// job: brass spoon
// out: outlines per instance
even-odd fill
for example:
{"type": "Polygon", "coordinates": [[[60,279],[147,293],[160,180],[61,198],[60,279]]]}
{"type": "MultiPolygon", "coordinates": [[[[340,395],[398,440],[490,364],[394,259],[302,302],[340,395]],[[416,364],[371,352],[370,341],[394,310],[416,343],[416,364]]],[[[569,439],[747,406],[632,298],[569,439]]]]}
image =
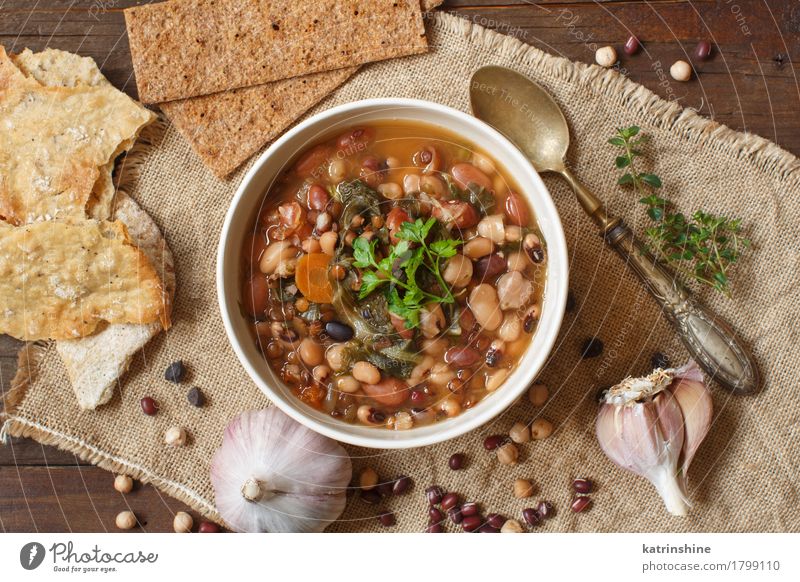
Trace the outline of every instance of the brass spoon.
{"type": "Polygon", "coordinates": [[[538,172],[555,172],[565,178],[574,191],[582,207],[600,228],[605,242],[614,248],[646,285],[678,332],[682,341],[697,363],[726,389],[736,394],[749,394],[758,390],[759,374],[752,358],[729,325],[697,302],[671,271],[657,261],[632,234],[620,218],[609,216],[602,202],[582,184],[565,164],[565,157],[569,144],[569,128],[561,109],[544,89],[526,77],[510,69],[497,66],[487,66],[476,71],[471,79],[470,96],[472,109],[475,116],[491,125],[514,143],[531,161],[538,172]]]}

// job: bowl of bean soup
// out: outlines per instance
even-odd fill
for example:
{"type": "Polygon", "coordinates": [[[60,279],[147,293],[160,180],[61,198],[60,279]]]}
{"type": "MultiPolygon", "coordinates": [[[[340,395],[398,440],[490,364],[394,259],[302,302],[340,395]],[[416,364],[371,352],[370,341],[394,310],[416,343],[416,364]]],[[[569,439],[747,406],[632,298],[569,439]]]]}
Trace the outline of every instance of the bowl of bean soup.
{"type": "Polygon", "coordinates": [[[484,123],[457,110],[420,100],[378,99],[345,104],[316,115],[287,132],[260,157],[240,184],[224,222],[218,254],[217,283],[221,312],[229,340],[246,371],[270,400],[299,422],[339,441],[376,448],[410,448],[447,440],[483,425],[511,405],[533,382],[548,357],[560,327],[567,297],[568,259],[560,220],[546,187],[529,162],[508,140],[484,123]]]}

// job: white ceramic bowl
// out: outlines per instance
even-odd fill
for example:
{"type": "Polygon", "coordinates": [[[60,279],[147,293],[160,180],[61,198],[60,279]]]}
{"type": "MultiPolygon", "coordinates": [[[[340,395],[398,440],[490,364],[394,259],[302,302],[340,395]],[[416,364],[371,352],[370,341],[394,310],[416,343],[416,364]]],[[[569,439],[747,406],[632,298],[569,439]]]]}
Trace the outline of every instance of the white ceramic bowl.
{"type": "Polygon", "coordinates": [[[372,448],[408,448],[429,445],[457,437],[486,423],[501,413],[523,394],[542,368],[556,339],[565,309],[568,283],[568,258],[562,226],[554,204],[543,182],[530,163],[516,147],[491,127],[469,115],[451,108],[430,102],[405,99],[371,99],[345,104],[325,111],[301,123],[282,136],[260,157],[244,178],[233,199],[222,229],[217,260],[217,292],[222,316],[231,345],[247,372],[259,388],[281,409],[299,422],[318,432],[340,441],[372,448]],[[320,138],[352,126],[380,120],[413,120],[440,127],[459,135],[493,155],[517,184],[535,212],[547,248],[547,280],[540,322],[530,345],[515,370],[501,388],[455,418],[405,431],[395,431],[345,423],[313,409],[298,400],[274,373],[259,351],[246,321],[240,309],[241,285],[240,259],[242,246],[264,197],[274,181],[301,152],[320,138]]]}

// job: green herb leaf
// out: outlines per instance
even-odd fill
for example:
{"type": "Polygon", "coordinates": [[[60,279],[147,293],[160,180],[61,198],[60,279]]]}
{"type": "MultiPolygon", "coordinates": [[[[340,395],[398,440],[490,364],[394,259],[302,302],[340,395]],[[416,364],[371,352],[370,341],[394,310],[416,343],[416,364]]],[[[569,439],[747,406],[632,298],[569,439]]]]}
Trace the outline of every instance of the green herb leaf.
{"type": "Polygon", "coordinates": [[[376,241],[371,242],[362,237],[358,237],[353,242],[353,256],[355,260],[353,265],[358,268],[363,268],[371,266],[375,264],[374,253],[376,241]]]}
{"type": "Polygon", "coordinates": [[[387,281],[379,277],[378,274],[372,271],[367,271],[362,276],[361,287],[359,291],[359,297],[363,298],[367,296],[379,286],[387,281]]]}

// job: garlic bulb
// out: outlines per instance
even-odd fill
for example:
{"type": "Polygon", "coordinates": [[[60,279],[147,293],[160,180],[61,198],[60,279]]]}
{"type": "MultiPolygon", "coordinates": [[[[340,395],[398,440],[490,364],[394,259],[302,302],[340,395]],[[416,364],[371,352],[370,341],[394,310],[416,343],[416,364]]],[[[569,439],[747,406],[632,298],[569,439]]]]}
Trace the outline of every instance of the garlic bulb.
{"type": "Polygon", "coordinates": [[[351,461],[347,453],[338,443],[303,426],[273,406],[265,410],[245,412],[234,418],[225,429],[222,444],[213,457],[211,467],[211,481],[215,491],[217,510],[232,530],[243,532],[318,532],[337,519],[345,508],[347,487],[352,475],[351,461]]]}
{"type": "Polygon", "coordinates": [[[606,455],[619,466],[647,478],[657,489],[670,513],[685,516],[690,506],[687,493],[687,471],[696,451],[709,431],[712,415],[712,405],[710,393],[703,381],[702,371],[691,361],[681,368],[657,369],[644,378],[627,378],[607,391],[598,415],[596,430],[599,443],[606,455]]]}

